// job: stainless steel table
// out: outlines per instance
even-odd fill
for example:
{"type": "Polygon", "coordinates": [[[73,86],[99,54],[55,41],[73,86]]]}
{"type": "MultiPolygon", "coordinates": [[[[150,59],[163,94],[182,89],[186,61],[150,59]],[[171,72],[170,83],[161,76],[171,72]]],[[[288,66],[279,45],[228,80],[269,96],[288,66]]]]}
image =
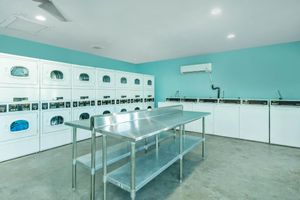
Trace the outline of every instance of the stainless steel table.
{"type": "MultiPolygon", "coordinates": [[[[78,163],[90,170],[91,181],[90,194],[90,199],[93,200],[95,199],[95,172],[102,168],[102,151],[96,151],[96,132],[101,132],[96,130],[96,127],[100,129],[100,128],[114,124],[123,123],[128,121],[137,119],[137,117],[143,117],[149,118],[148,111],[133,111],[135,112],[122,113],[118,114],[104,115],[92,117],[91,120],[80,120],[69,122],[65,122],[65,125],[72,127],[73,131],[72,136],[73,136],[72,143],[72,187],[74,191],[76,188],[76,169],[78,163]],[[77,129],[82,129],[91,131],[91,153],[78,157],[77,154],[77,129]]],[[[128,142],[124,142],[109,147],[108,149],[109,150],[105,149],[108,154],[110,159],[108,160],[106,164],[111,164],[120,160],[126,157],[130,156],[130,146],[128,142]]],[[[145,139],[145,143],[140,142],[135,151],[147,150],[150,146],[154,145],[158,146],[158,143],[169,137],[175,135],[170,132],[165,132],[160,135],[160,139],[155,138],[145,139]]],[[[182,106],[173,106],[172,108],[168,108],[167,110],[182,109],[182,106]]],[[[159,115],[160,113],[155,110],[154,114],[159,115]]]]}
{"type": "Polygon", "coordinates": [[[103,180],[103,199],[106,200],[107,196],[106,189],[107,181],[131,193],[131,199],[135,199],[137,191],[171,165],[178,160],[180,160],[180,167],[179,174],[180,182],[182,181],[183,173],[183,156],[199,143],[202,143],[202,157],[204,157],[205,151],[205,117],[210,113],[198,112],[192,112],[182,111],[182,107],[171,106],[150,111],[136,113],[132,113],[129,115],[117,116],[113,119],[110,119],[111,123],[106,126],[97,126],[98,121],[104,120],[96,116],[92,117],[91,122],[94,126],[94,130],[103,134],[102,140],[103,180]],[[110,136],[121,139],[130,143],[131,147],[130,154],[131,159],[130,162],[108,174],[107,171],[107,136],[110,136]],[[165,144],[162,144],[160,148],[157,142],[155,152],[151,152],[142,157],[136,158],[136,143],[144,139],[155,136],[156,141],[159,140],[158,134],[176,127],[180,127],[179,136],[165,144]],[[184,124],[201,119],[202,117],[202,137],[189,136],[184,134],[184,124]],[[136,169],[136,164],[140,166],[136,169]]]}

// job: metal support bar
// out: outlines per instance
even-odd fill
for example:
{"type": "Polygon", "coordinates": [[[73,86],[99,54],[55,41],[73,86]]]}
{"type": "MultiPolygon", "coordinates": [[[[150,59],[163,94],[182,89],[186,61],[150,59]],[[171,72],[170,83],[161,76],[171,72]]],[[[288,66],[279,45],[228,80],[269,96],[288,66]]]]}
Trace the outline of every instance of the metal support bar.
{"type": "Polygon", "coordinates": [[[155,139],[156,148],[156,152],[158,152],[159,146],[159,134],[156,134],[155,139]]]}
{"type": "Polygon", "coordinates": [[[76,184],[77,180],[76,175],[77,171],[76,173],[77,156],[77,128],[73,127],[72,134],[73,132],[73,136],[72,151],[72,188],[75,192],[76,188],[76,184]]]}
{"type": "Polygon", "coordinates": [[[107,198],[107,137],[108,136],[104,135],[102,137],[102,158],[103,174],[103,200],[106,200],[107,198]]]}
{"type": "Polygon", "coordinates": [[[204,160],[205,156],[205,117],[203,117],[202,120],[202,140],[203,138],[202,143],[202,157],[204,160]]]}
{"type": "Polygon", "coordinates": [[[90,195],[90,199],[93,200],[95,199],[95,162],[96,146],[96,132],[94,128],[91,133],[91,186],[90,195]]]}
{"type": "Polygon", "coordinates": [[[180,136],[180,142],[179,147],[180,163],[180,173],[179,175],[180,183],[182,183],[183,173],[183,154],[182,156],[183,150],[183,132],[184,126],[180,126],[180,132],[179,130],[180,136]]]}
{"type": "Polygon", "coordinates": [[[136,146],[135,142],[131,142],[131,199],[134,200],[135,200],[136,193],[135,188],[136,176],[135,172],[136,174],[135,157],[135,144],[136,146]]]}

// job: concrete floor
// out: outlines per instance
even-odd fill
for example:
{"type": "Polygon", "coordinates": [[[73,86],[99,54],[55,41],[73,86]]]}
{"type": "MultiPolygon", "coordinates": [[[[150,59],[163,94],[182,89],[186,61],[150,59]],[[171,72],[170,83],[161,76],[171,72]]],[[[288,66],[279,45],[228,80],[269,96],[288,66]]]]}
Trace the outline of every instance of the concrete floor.
{"type": "MultiPolygon", "coordinates": [[[[185,157],[184,180],[181,185],[178,181],[178,162],[173,165],[137,193],[137,199],[170,199],[174,200],[185,199],[232,199],[236,200],[255,199],[265,200],[272,199],[284,200],[291,199],[300,200],[300,149],[291,148],[238,140],[214,136],[207,136],[207,157],[205,161],[201,160],[201,146],[197,147],[185,157]]],[[[89,175],[88,171],[79,166],[78,169],[78,189],[74,193],[71,188],[71,146],[69,145],[41,153],[2,163],[0,163],[0,200],[28,200],[32,199],[43,200],[89,200],[89,175]]],[[[110,184],[108,186],[108,199],[113,200],[130,199],[130,194],[110,184]]],[[[96,192],[97,199],[102,199],[102,193],[101,172],[98,172],[96,181],[97,194],[96,192]]],[[[86,153],[89,149],[89,142],[86,141],[79,144],[79,153],[86,153]]]]}

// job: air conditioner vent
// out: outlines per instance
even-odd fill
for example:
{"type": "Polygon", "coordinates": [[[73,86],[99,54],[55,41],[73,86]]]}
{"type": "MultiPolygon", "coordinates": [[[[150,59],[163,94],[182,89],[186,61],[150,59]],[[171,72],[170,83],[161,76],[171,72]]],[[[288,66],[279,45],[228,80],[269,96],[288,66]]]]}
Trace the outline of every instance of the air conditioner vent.
{"type": "Polygon", "coordinates": [[[48,27],[42,24],[37,23],[26,18],[19,16],[12,16],[1,22],[0,27],[6,28],[8,29],[20,31],[32,34],[36,34],[43,30],[47,29],[48,27]]]}

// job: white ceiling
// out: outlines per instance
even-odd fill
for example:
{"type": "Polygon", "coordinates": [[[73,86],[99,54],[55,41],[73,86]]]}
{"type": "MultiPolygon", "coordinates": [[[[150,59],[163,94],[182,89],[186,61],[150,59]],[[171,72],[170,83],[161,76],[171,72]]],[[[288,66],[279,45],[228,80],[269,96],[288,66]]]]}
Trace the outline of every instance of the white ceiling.
{"type": "Polygon", "coordinates": [[[72,0],[52,0],[71,22],[60,22],[36,6],[39,4],[30,0],[0,0],[0,22],[13,15],[20,15],[26,18],[34,20],[35,15],[40,14],[46,17],[47,21],[43,22],[48,28],[36,34],[32,34],[0,27],[0,34],[13,36],[86,52],[134,63],[140,63],[158,60],[230,50],[300,40],[300,0],[181,0],[72,0]],[[212,16],[209,11],[216,7],[222,8],[221,16],[212,16]],[[226,38],[227,34],[232,32],[236,34],[236,38],[231,41],[226,38]],[[97,44],[103,49],[97,50],[90,47],[97,44]]]}

